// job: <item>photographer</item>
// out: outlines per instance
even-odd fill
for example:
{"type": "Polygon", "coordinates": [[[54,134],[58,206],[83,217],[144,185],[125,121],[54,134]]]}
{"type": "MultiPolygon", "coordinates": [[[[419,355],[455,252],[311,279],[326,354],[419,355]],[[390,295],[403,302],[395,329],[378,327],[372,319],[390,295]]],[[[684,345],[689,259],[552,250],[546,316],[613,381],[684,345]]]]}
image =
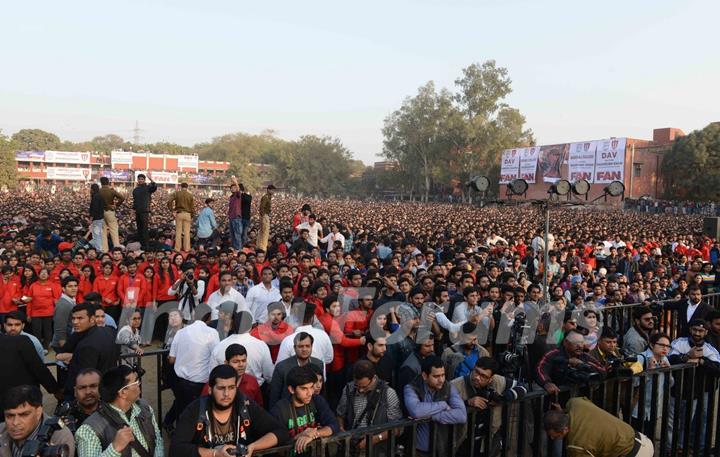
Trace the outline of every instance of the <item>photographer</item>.
{"type": "MultiPolygon", "coordinates": [[[[473,369],[469,374],[453,379],[451,383],[459,393],[466,406],[478,409],[480,413],[476,418],[476,430],[469,431],[468,435],[469,439],[481,440],[485,435],[484,431],[489,425],[491,429],[492,442],[488,455],[498,455],[502,446],[501,437],[498,433],[502,423],[502,403],[517,400],[525,396],[528,390],[526,385],[508,377],[497,374],[499,367],[497,361],[490,357],[481,357],[476,362],[473,369]]],[[[469,450],[469,441],[466,441],[465,450],[462,454],[466,454],[469,450]]]]}
{"type": "Polygon", "coordinates": [[[42,436],[45,431],[43,425],[49,425],[55,418],[50,418],[44,414],[42,404],[43,398],[39,386],[21,385],[9,389],[4,393],[2,406],[6,421],[0,425],[0,457],[12,457],[25,455],[25,451],[33,447],[40,450],[47,444],[58,446],[67,445],[69,451],[68,456],[73,457],[75,453],[75,441],[70,430],[61,427],[54,430],[51,436],[42,436]]]}
{"type": "Polygon", "coordinates": [[[642,363],[638,362],[637,356],[628,354],[618,348],[617,334],[611,327],[603,327],[596,348],[588,354],[603,365],[609,374],[628,375],[626,376],[637,374],[643,371],[642,363]]]}
{"type": "Polygon", "coordinates": [[[565,335],[560,347],[549,352],[542,358],[536,368],[536,378],[538,382],[549,394],[559,394],[559,385],[588,382],[592,379],[603,379],[606,373],[605,369],[602,364],[584,351],[585,343],[583,334],[576,329],[570,329],[565,335]]]}
{"type": "Polygon", "coordinates": [[[205,290],[205,281],[195,281],[194,274],[195,268],[193,264],[189,263],[185,263],[181,265],[182,274],[179,278],[168,291],[168,295],[173,296],[179,296],[178,307],[182,314],[184,321],[189,322],[192,318],[195,307],[201,303],[205,290]]]}
{"type": "Polygon", "coordinates": [[[102,375],[99,371],[93,368],[88,368],[80,371],[77,376],[74,388],[74,400],[70,402],[63,402],[59,404],[54,414],[60,417],[64,420],[65,424],[73,433],[83,424],[85,420],[97,410],[100,404],[100,400],[99,387],[102,375]]]}
{"type": "Polygon", "coordinates": [[[183,412],[178,422],[176,432],[172,439],[169,455],[176,457],[227,457],[231,455],[252,456],[253,452],[285,444],[289,439],[288,431],[272,416],[254,402],[245,398],[237,389],[237,371],[229,365],[219,365],[212,370],[209,377],[210,395],[201,397],[190,404],[183,412]]]}
{"type": "Polygon", "coordinates": [[[84,424],[78,428],[76,435],[79,457],[121,457],[142,456],[164,457],[163,438],[157,424],[153,410],[148,403],[140,399],[142,370],[136,371],[128,365],[120,365],[105,372],[101,379],[100,390],[103,406],[85,420],[84,424]]]}

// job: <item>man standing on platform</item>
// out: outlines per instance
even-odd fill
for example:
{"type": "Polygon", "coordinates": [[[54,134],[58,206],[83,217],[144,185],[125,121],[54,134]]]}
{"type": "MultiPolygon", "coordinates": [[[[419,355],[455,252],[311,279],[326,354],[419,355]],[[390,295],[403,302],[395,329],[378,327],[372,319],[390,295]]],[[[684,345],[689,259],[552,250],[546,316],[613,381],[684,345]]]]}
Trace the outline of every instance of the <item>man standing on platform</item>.
{"type": "Polygon", "coordinates": [[[146,176],[140,173],[137,177],[137,185],[133,191],[133,209],[135,210],[137,233],[138,240],[144,250],[148,250],[150,212],[151,208],[151,196],[157,189],[156,183],[150,179],[150,185],[146,184],[146,176]]]}
{"type": "Polygon", "coordinates": [[[269,237],[270,224],[271,202],[273,191],[277,188],[271,184],[266,188],[266,193],[261,198],[259,211],[260,219],[260,229],[258,235],[257,248],[266,251],[269,237]]]}
{"type": "Polygon", "coordinates": [[[115,212],[116,207],[122,204],[126,198],[110,186],[110,182],[108,178],[103,176],[100,179],[101,186],[100,193],[103,203],[104,232],[102,242],[102,248],[103,252],[108,252],[108,234],[112,241],[113,247],[120,246],[119,235],[119,228],[117,218],[115,212]]]}

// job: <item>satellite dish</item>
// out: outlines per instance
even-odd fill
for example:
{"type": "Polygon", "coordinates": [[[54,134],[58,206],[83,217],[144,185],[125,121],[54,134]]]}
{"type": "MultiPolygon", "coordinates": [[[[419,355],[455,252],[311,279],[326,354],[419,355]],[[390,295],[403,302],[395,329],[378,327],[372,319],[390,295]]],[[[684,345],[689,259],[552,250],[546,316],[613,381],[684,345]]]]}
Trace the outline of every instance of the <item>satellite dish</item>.
{"type": "Polygon", "coordinates": [[[577,195],[585,195],[589,192],[590,188],[590,184],[587,180],[583,179],[574,182],[573,185],[573,192],[577,195]]]}

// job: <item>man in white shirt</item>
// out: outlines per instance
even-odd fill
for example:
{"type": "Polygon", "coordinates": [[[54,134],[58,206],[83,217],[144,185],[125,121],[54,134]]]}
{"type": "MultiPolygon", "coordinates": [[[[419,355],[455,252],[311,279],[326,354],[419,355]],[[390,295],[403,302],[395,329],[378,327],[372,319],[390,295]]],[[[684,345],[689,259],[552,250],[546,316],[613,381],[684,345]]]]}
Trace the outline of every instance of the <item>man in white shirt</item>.
{"type": "Polygon", "coordinates": [[[247,366],[246,371],[257,378],[258,384],[262,386],[265,382],[269,382],[273,374],[274,368],[268,344],[260,339],[254,337],[249,333],[252,327],[253,321],[251,314],[247,311],[242,311],[236,316],[235,321],[236,330],[235,334],[228,336],[216,345],[209,358],[210,360],[211,369],[218,365],[225,364],[225,350],[232,344],[239,344],[246,348],[247,352],[247,366]]]}
{"type": "Polygon", "coordinates": [[[294,336],[304,331],[313,337],[312,353],[311,356],[316,358],[327,364],[332,363],[334,356],[332,343],[327,333],[323,330],[313,327],[312,323],[315,316],[315,305],[312,303],[306,303],[303,318],[302,325],[296,328],[294,333],[286,337],[282,342],[280,346],[276,362],[277,363],[295,355],[294,342],[294,336]]]}
{"type": "Polygon", "coordinates": [[[272,286],[273,270],[269,267],[264,267],[261,272],[262,276],[262,282],[250,288],[247,293],[246,298],[247,307],[253,316],[254,322],[259,323],[265,323],[267,320],[267,308],[268,304],[281,300],[280,290],[272,286]]]}
{"type": "Polygon", "coordinates": [[[320,240],[322,242],[327,244],[326,251],[328,254],[334,250],[334,246],[336,241],[340,243],[340,247],[343,248],[345,247],[345,238],[343,234],[339,232],[339,227],[335,224],[331,224],[330,228],[331,232],[325,237],[320,240]]]}
{"type": "Polygon", "coordinates": [[[318,242],[322,234],[323,227],[320,223],[316,222],[316,218],[315,214],[309,214],[308,221],[298,225],[297,228],[298,233],[303,229],[307,229],[309,235],[307,240],[310,245],[314,247],[318,247],[318,242]]]}
{"type": "Polygon", "coordinates": [[[204,322],[198,320],[179,330],[172,341],[168,361],[172,364],[178,379],[173,391],[175,398],[173,406],[166,417],[164,423],[170,426],[175,420],[194,399],[198,398],[205,384],[208,380],[211,367],[210,358],[213,349],[219,342],[219,337],[217,331],[207,326],[204,322]]]}
{"type": "Polygon", "coordinates": [[[245,311],[250,311],[245,299],[234,287],[235,280],[234,280],[231,272],[226,271],[221,273],[219,278],[220,288],[208,297],[207,305],[211,308],[211,320],[218,319],[218,307],[223,303],[228,302],[232,302],[236,304],[235,308],[236,312],[245,311]]]}

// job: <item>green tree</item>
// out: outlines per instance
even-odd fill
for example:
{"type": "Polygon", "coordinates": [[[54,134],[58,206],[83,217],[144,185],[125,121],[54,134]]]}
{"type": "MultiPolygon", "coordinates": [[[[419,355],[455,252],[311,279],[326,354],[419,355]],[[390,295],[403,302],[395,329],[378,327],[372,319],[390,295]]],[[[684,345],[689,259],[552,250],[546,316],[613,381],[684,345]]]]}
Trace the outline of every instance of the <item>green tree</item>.
{"type": "Polygon", "coordinates": [[[57,135],[38,129],[23,129],[12,135],[12,140],[18,149],[23,150],[32,150],[36,151],[55,150],[61,146],[61,141],[57,135]]]}
{"type": "Polygon", "coordinates": [[[129,142],[126,142],[123,138],[118,135],[114,134],[106,134],[106,135],[94,137],[90,142],[90,144],[94,151],[108,153],[114,150],[126,149],[130,146],[129,142]]]}
{"type": "Polygon", "coordinates": [[[316,194],[321,196],[342,195],[346,193],[346,183],[351,173],[350,153],[337,138],[323,137],[310,135],[301,137],[299,141],[294,143],[292,153],[284,155],[284,160],[289,160],[289,163],[282,163],[288,173],[281,182],[281,186],[306,194],[316,194]]]}
{"type": "Polygon", "coordinates": [[[17,168],[15,160],[15,148],[13,143],[4,135],[0,131],[0,186],[6,185],[10,188],[14,188],[17,184],[17,168]]]}
{"type": "Polygon", "coordinates": [[[720,200],[720,124],[714,123],[701,130],[692,131],[689,135],[676,139],[670,151],[663,157],[662,170],[665,183],[666,197],[674,199],[679,198],[698,201],[703,200],[720,200]]]}

